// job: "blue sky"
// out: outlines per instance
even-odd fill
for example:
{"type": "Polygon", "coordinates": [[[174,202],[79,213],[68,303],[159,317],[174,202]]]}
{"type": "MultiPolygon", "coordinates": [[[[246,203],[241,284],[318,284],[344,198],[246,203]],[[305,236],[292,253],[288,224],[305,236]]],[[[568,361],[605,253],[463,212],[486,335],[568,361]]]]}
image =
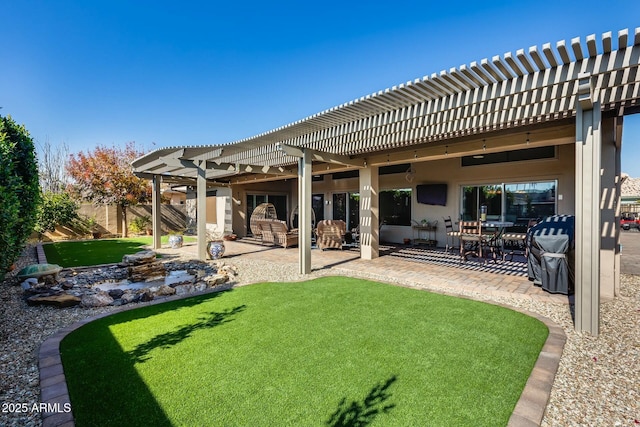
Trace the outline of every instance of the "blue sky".
{"type": "MultiPolygon", "coordinates": [[[[73,152],[90,150],[97,145],[123,145],[130,140],[146,150],[170,146],[228,143],[261,133],[391,86],[496,55],[578,37],[585,41],[585,36],[629,28],[631,34],[640,24],[640,1],[583,1],[579,3],[557,1],[517,2],[507,1],[459,2],[401,1],[247,2],[220,4],[216,2],[110,1],[1,1],[3,59],[0,71],[0,113],[25,124],[37,144],[48,140],[54,148],[65,142],[73,152]]],[[[640,115],[626,118],[623,140],[623,171],[640,178],[640,115]]]]}

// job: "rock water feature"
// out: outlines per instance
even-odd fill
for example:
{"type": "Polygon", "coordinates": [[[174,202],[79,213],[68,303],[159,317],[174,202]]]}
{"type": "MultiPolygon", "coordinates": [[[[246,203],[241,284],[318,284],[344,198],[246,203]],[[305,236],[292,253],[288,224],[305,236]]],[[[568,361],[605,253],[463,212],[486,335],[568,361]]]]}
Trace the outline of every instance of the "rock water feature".
{"type": "Polygon", "coordinates": [[[29,305],[49,305],[61,308],[79,305],[85,307],[118,306],[133,303],[150,301],[159,298],[174,295],[183,295],[203,291],[209,288],[230,288],[229,281],[234,279],[238,273],[236,267],[220,262],[214,264],[196,260],[184,261],[157,261],[155,251],[144,251],[131,255],[124,255],[122,263],[113,266],[70,269],[64,269],[58,273],[29,278],[22,283],[26,300],[29,305]]]}

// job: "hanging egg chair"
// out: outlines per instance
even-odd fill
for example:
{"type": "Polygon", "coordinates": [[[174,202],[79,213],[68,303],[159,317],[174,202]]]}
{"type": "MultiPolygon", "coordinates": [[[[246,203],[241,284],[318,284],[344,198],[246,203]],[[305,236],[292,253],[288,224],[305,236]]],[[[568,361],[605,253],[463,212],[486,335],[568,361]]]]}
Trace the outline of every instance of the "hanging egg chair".
{"type": "Polygon", "coordinates": [[[252,213],[250,219],[250,227],[251,231],[254,236],[261,236],[261,231],[257,223],[259,220],[270,219],[277,219],[277,213],[274,205],[270,203],[262,203],[255,208],[252,213]]]}
{"type": "MultiPolygon", "coordinates": [[[[299,214],[299,210],[297,205],[293,210],[290,217],[289,226],[290,229],[294,229],[299,228],[298,218],[299,214]]],[[[312,224],[311,223],[312,229],[315,229],[316,223],[316,217],[314,209],[312,208],[311,210],[312,224]]]]}

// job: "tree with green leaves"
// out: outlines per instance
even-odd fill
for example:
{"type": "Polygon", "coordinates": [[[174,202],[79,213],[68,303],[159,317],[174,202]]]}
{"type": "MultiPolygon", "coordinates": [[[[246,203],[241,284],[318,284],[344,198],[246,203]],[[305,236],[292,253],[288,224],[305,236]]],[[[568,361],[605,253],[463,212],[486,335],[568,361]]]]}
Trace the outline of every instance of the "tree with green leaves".
{"type": "Polygon", "coordinates": [[[119,206],[123,213],[123,235],[127,237],[127,208],[151,200],[151,187],[148,180],[136,177],[133,173],[131,162],[145,153],[136,149],[134,143],[130,142],[123,148],[98,146],[93,151],[76,153],[70,156],[67,166],[67,171],[73,182],[71,186],[72,191],[84,200],[91,201],[96,205],[107,204],[114,204],[119,206]]]}
{"type": "Polygon", "coordinates": [[[33,141],[24,125],[18,125],[10,116],[4,117],[0,115],[0,244],[2,248],[0,252],[0,280],[4,278],[7,268],[13,264],[20,254],[28,237],[33,231],[40,199],[40,189],[38,179],[38,168],[33,141]]]}
{"type": "Polygon", "coordinates": [[[37,219],[34,230],[41,234],[48,231],[53,233],[57,226],[62,226],[73,225],[74,221],[78,219],[78,204],[70,197],[68,193],[57,193],[50,191],[45,191],[42,196],[42,202],[38,211],[37,219]]]}

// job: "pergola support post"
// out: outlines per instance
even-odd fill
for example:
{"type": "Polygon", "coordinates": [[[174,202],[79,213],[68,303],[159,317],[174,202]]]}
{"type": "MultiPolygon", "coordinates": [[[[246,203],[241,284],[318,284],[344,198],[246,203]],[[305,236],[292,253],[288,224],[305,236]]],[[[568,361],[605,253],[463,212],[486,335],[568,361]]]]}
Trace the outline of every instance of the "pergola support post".
{"type": "Polygon", "coordinates": [[[152,225],[153,243],[152,245],[153,249],[161,249],[161,199],[160,186],[162,178],[158,175],[154,175],[152,181],[152,225]]]}
{"type": "Polygon", "coordinates": [[[299,213],[299,274],[309,274],[311,271],[311,231],[312,217],[311,213],[312,207],[312,158],[310,150],[302,149],[302,156],[298,161],[299,165],[298,170],[298,191],[299,213]]]}
{"type": "Polygon", "coordinates": [[[622,147],[623,117],[621,115],[615,119],[615,145],[616,149],[615,160],[615,180],[616,197],[615,220],[616,237],[615,242],[615,256],[614,263],[616,273],[614,279],[614,293],[617,297],[620,293],[621,254],[620,236],[621,232],[620,228],[621,208],[622,182],[622,174],[621,159],[622,147]]]}
{"type": "Polygon", "coordinates": [[[361,258],[369,260],[379,257],[379,167],[371,167],[360,168],[359,177],[360,207],[360,236],[361,258]]]}
{"type": "Polygon", "coordinates": [[[620,172],[620,150],[616,141],[617,131],[616,118],[607,118],[602,121],[602,131],[601,190],[600,208],[601,218],[600,275],[600,299],[613,299],[617,294],[620,274],[619,257],[619,242],[620,190],[619,186],[620,172]]]}
{"type": "Polygon", "coordinates": [[[601,181],[601,149],[602,121],[600,104],[593,90],[590,76],[582,76],[579,85],[576,112],[576,146],[575,249],[575,327],[577,331],[589,333],[596,336],[599,334],[600,271],[601,223],[600,217],[601,181]]]}
{"type": "Polygon", "coordinates": [[[206,253],[207,245],[207,230],[206,226],[207,216],[207,205],[206,200],[207,196],[206,161],[197,161],[197,219],[198,259],[204,261],[207,259],[206,253]]]}

